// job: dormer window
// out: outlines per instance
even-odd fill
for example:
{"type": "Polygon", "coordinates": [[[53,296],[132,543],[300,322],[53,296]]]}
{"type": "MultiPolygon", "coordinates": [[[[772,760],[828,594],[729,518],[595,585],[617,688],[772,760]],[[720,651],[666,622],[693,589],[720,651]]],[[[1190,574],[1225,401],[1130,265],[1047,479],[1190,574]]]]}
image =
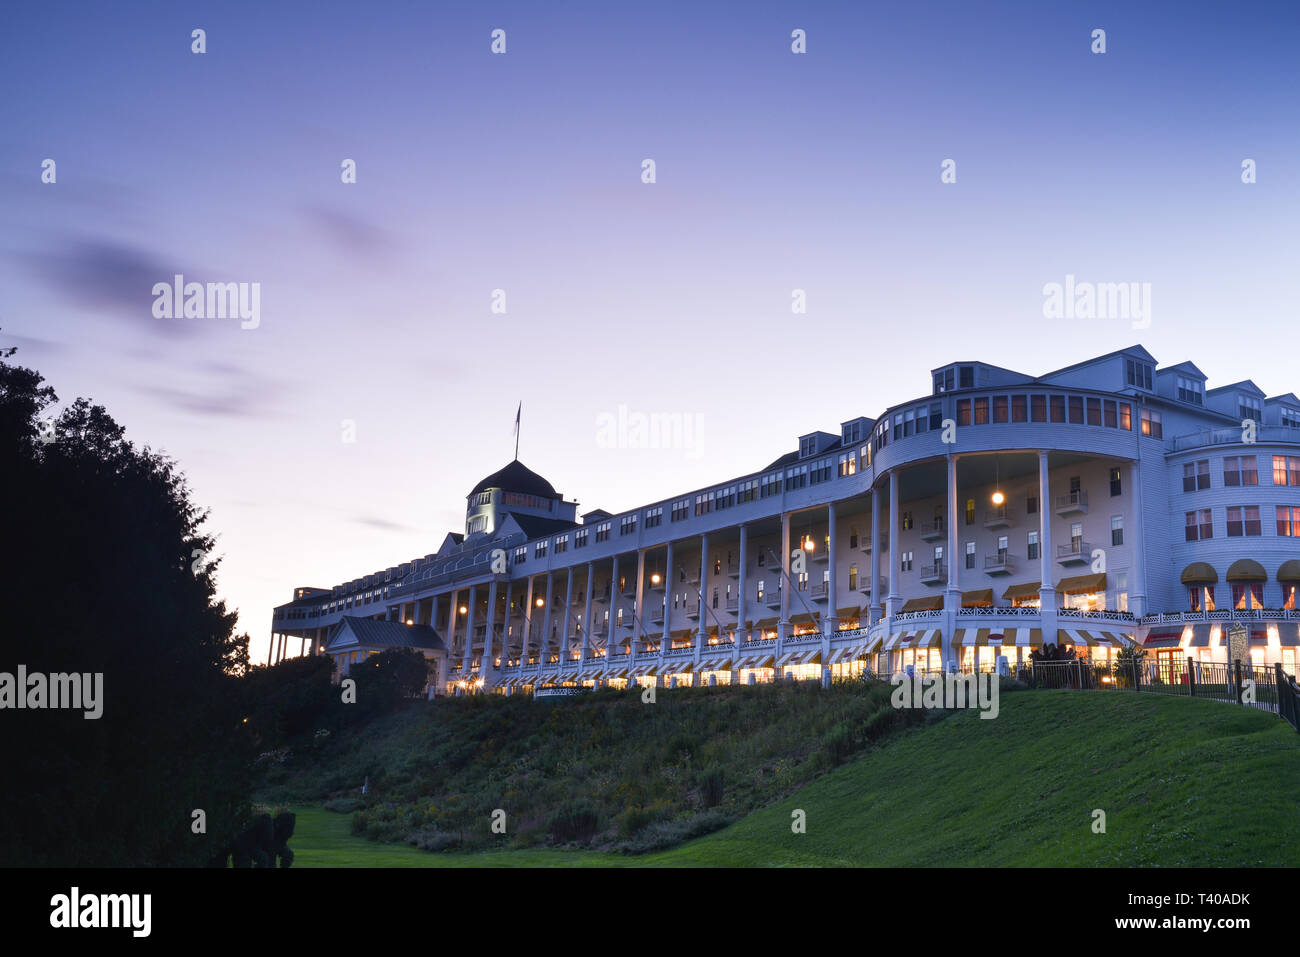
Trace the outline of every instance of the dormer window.
{"type": "Polygon", "coordinates": [[[815,454],[816,450],[816,437],[807,437],[801,441],[800,448],[800,457],[803,458],[815,454]]]}
{"type": "Polygon", "coordinates": [[[1285,427],[1300,428],[1300,409],[1285,407],[1281,407],[1281,425],[1285,427]]]}
{"type": "Polygon", "coordinates": [[[934,374],[934,394],[938,395],[955,389],[955,369],[950,368],[934,374]]]}
{"type": "Polygon", "coordinates": [[[1241,419],[1251,419],[1257,422],[1262,419],[1260,400],[1256,397],[1244,394],[1239,394],[1239,410],[1238,414],[1241,419]]]}
{"type": "Polygon", "coordinates": [[[1152,381],[1153,371],[1151,365],[1138,360],[1126,359],[1126,381],[1128,385],[1148,391],[1152,391],[1152,381]]]}
{"type": "Polygon", "coordinates": [[[964,389],[974,388],[974,367],[970,366],[963,366],[959,368],[959,388],[964,389]]]}
{"type": "Polygon", "coordinates": [[[1179,400],[1198,405],[1203,405],[1202,383],[1198,380],[1181,376],[1177,376],[1177,396],[1179,400]]]}

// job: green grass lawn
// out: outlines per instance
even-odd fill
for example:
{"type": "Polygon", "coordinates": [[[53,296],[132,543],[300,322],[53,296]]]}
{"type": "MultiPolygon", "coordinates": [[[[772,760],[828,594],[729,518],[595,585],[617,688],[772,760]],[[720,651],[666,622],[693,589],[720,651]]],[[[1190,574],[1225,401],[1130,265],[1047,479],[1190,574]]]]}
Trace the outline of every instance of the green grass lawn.
{"type": "Polygon", "coordinates": [[[1212,866],[1287,866],[1300,834],[1295,798],[1300,792],[1300,734],[1273,715],[1228,704],[1128,692],[1033,691],[1002,695],[1000,717],[983,721],[972,711],[912,731],[721,831],[666,851],[636,857],[564,850],[517,850],[471,854],[428,853],[404,846],[376,844],[350,835],[349,816],[301,807],[294,839],[295,866],[1212,866]],[[806,812],[806,834],[791,833],[791,812],[806,812]],[[1106,813],[1106,834],[1092,833],[1094,808],[1106,813]]]}

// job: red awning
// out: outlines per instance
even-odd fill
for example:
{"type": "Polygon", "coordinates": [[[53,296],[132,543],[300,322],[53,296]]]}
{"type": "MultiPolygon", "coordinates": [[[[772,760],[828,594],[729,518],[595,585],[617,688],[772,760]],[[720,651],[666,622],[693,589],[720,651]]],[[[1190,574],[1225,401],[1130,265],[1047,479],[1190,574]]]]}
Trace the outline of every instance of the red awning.
{"type": "Polygon", "coordinates": [[[1150,648],[1161,648],[1176,647],[1181,643],[1182,629],[1176,630],[1163,630],[1153,631],[1149,633],[1143,643],[1143,647],[1150,648]]]}

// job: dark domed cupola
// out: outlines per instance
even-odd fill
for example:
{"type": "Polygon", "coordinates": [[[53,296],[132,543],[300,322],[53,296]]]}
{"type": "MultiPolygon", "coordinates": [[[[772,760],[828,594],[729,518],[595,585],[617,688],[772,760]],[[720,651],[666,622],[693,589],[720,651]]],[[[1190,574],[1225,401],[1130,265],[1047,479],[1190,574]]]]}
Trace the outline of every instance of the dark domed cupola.
{"type": "Polygon", "coordinates": [[[478,482],[467,497],[466,534],[494,534],[499,526],[503,515],[509,513],[550,518],[565,518],[566,504],[550,482],[515,459],[502,468],[478,482]]]}

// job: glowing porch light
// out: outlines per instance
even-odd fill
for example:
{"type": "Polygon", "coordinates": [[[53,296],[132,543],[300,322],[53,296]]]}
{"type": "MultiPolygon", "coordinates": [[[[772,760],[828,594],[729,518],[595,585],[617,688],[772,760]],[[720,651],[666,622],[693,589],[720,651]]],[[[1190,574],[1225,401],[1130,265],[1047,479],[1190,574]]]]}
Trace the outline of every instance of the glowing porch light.
{"type": "Polygon", "coordinates": [[[1005,501],[1005,495],[999,490],[992,493],[992,503],[1001,506],[1005,501]]]}
{"type": "Polygon", "coordinates": [[[654,573],[651,577],[652,584],[657,585],[661,583],[661,577],[658,573],[654,573]]]}
{"type": "Polygon", "coordinates": [[[459,613],[463,615],[467,613],[467,607],[463,605],[459,607],[459,613]]]}
{"type": "Polygon", "coordinates": [[[535,600],[536,607],[540,608],[544,606],[545,602],[543,598],[539,597],[535,600]]]}

